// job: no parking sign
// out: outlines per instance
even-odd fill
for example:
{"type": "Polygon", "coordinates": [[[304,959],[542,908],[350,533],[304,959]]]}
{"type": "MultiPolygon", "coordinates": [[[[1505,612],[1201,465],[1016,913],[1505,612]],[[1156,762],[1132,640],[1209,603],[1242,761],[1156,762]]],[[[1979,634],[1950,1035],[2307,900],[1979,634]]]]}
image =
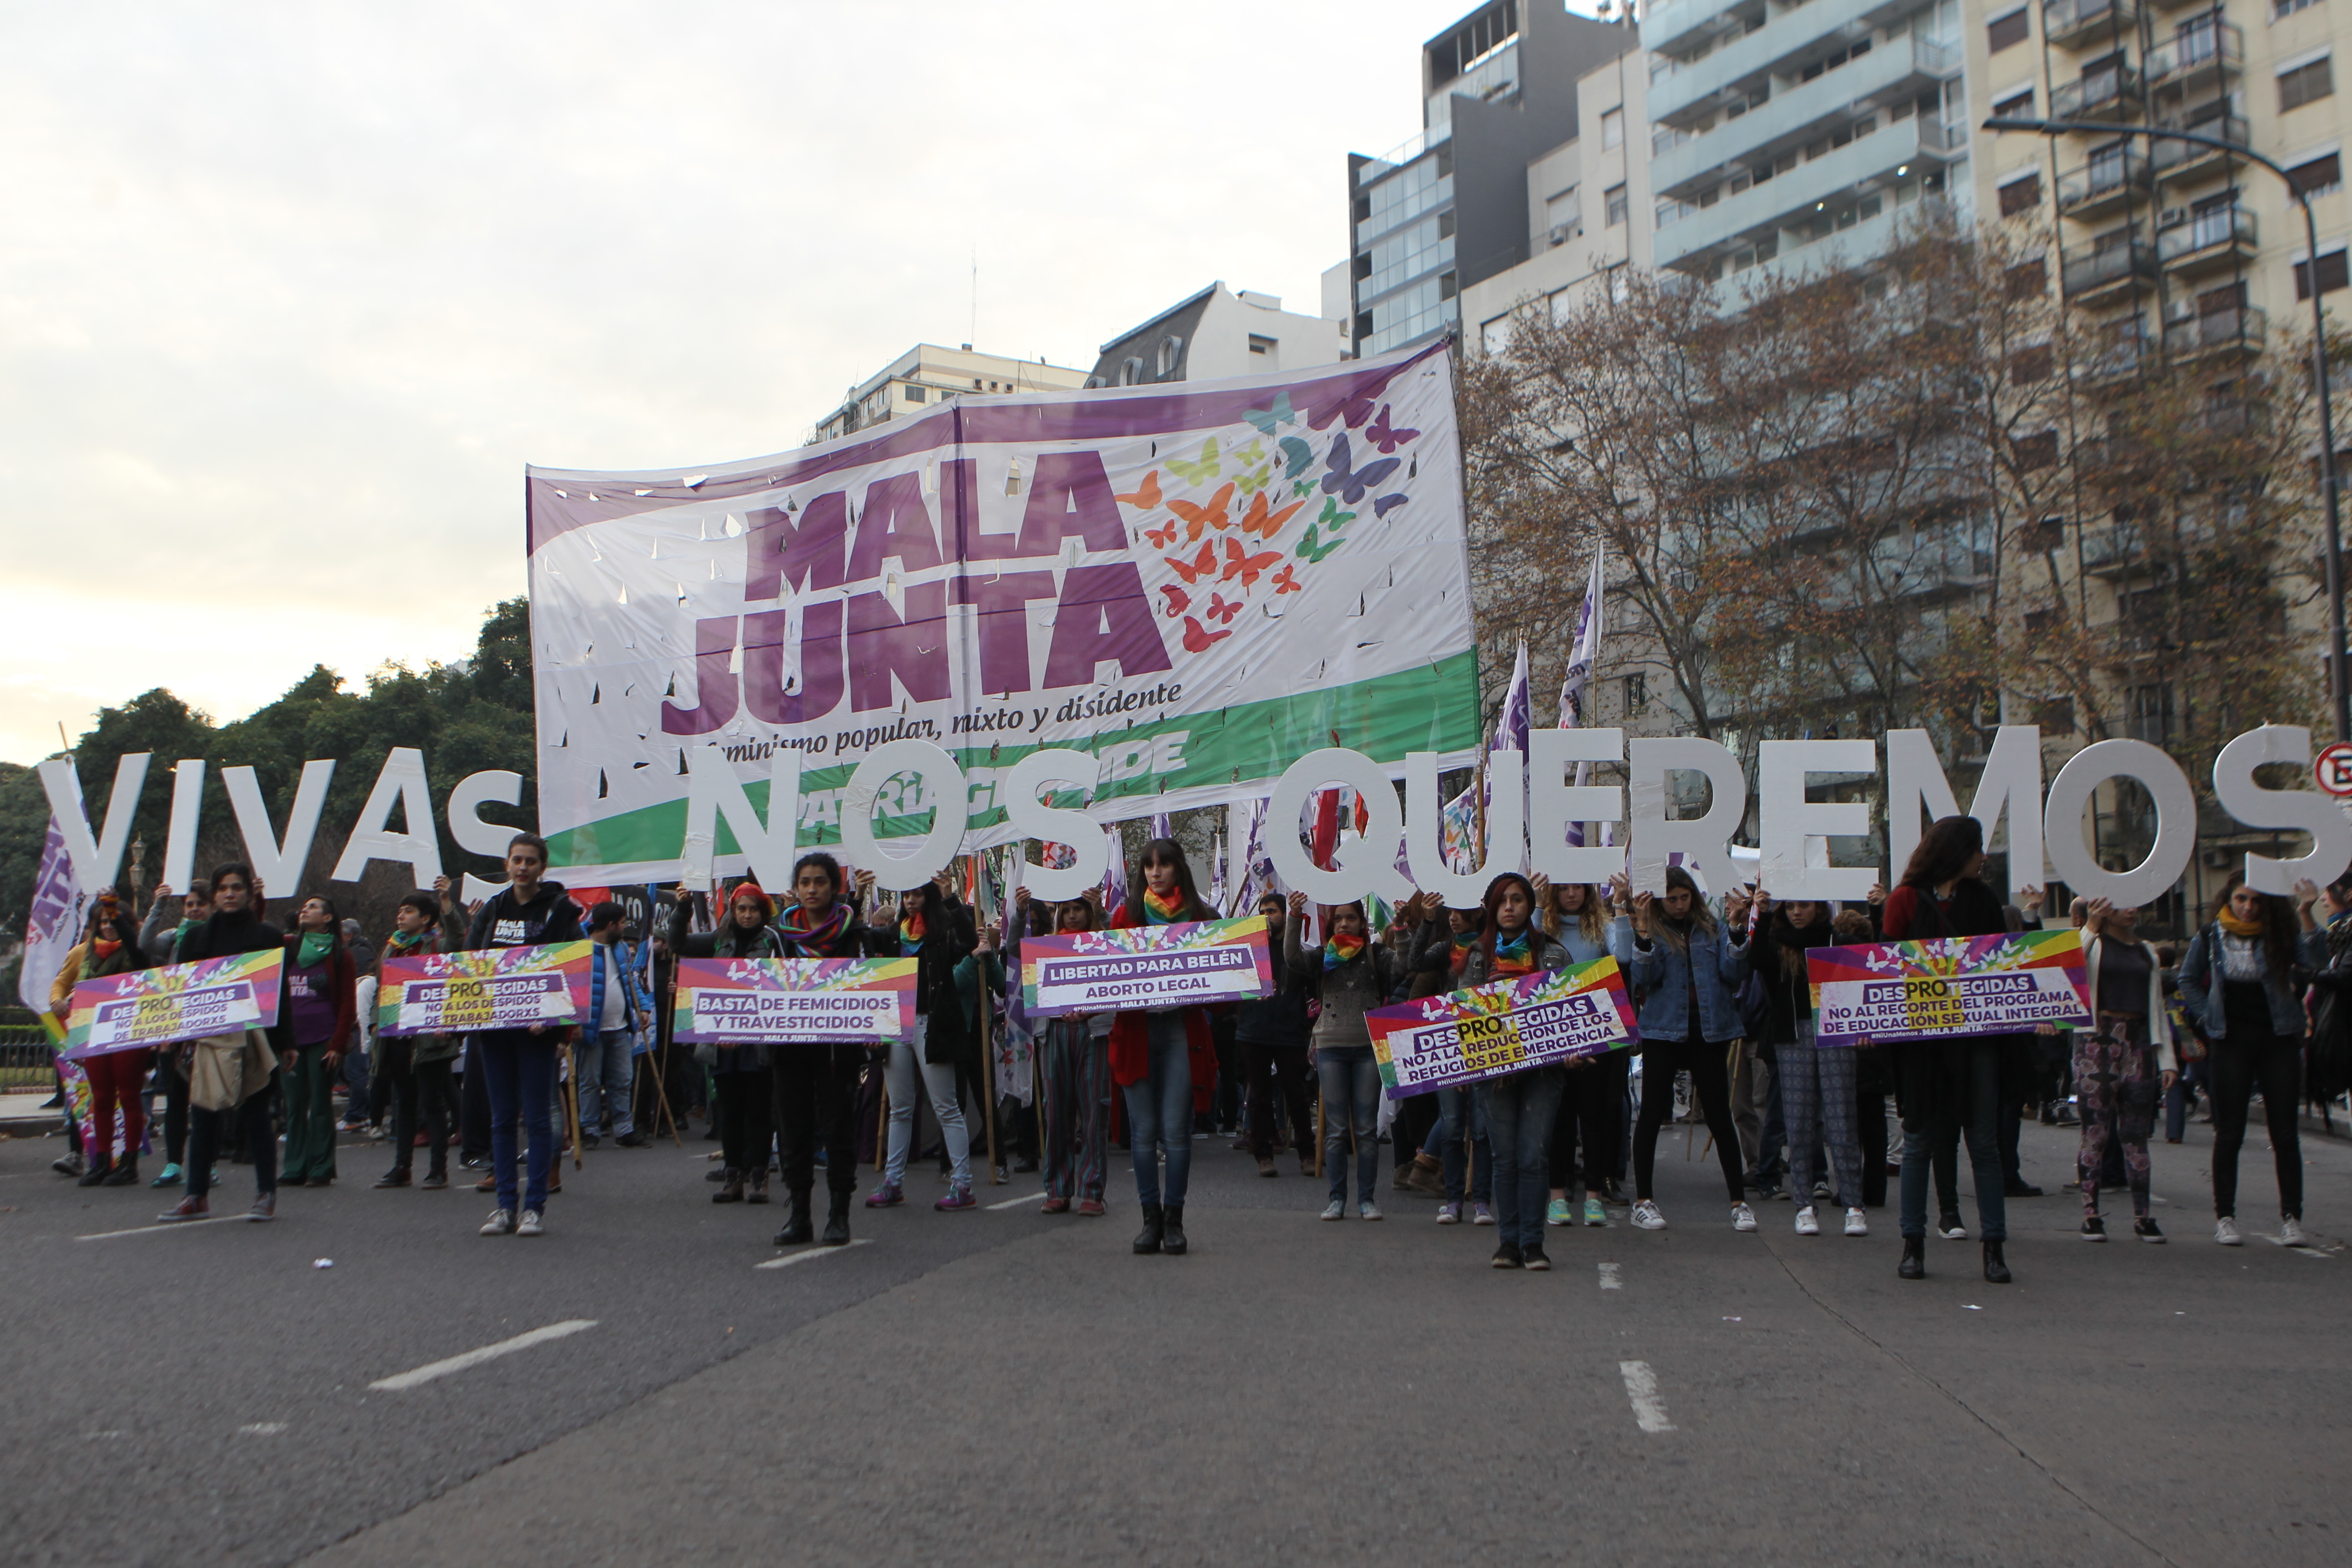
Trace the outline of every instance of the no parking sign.
{"type": "Polygon", "coordinates": [[[2319,788],[2336,797],[2352,797],[2352,742],[2338,741],[2322,749],[2314,760],[2314,773],[2319,788]]]}

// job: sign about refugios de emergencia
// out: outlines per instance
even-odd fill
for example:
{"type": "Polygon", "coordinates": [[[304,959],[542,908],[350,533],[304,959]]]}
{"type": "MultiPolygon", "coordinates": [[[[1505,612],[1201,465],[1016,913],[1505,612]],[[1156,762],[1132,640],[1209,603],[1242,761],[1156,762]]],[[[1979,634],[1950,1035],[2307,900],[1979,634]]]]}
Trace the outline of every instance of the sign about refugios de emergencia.
{"type": "Polygon", "coordinates": [[[827,445],[701,471],[528,473],[528,524],[537,690],[541,827],[571,880],[617,881],[743,867],[741,812],[690,808],[703,770],[702,792],[764,812],[781,752],[797,767],[800,846],[858,841],[865,824],[899,834],[923,816],[969,850],[1024,837],[1006,813],[1011,770],[1041,749],[1060,752],[1055,772],[1031,781],[1101,822],[1265,794],[1293,761],[1337,742],[1395,774],[1409,752],[1463,757],[1477,742],[1478,704],[1450,361],[1441,345],[1295,376],[955,401],[827,445]],[[959,772],[965,802],[940,802],[935,768],[852,777],[859,763],[931,754],[905,742],[943,748],[959,772]]]}

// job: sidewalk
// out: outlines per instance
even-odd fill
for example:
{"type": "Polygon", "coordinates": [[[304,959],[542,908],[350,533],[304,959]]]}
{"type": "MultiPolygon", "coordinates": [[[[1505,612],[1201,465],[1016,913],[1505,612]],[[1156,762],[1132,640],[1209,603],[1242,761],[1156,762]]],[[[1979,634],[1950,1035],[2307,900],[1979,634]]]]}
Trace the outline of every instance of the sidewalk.
{"type": "Polygon", "coordinates": [[[62,1130],[64,1122],[61,1113],[56,1109],[43,1110],[41,1105],[51,1097],[47,1088],[0,1093],[0,1134],[14,1137],[37,1137],[62,1130]]]}

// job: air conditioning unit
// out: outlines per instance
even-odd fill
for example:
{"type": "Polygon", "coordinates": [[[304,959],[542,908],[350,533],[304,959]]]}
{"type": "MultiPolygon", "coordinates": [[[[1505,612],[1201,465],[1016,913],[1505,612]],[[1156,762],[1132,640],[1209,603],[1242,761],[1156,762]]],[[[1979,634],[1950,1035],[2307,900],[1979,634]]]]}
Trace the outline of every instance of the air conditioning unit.
{"type": "Polygon", "coordinates": [[[1548,231],[1547,238],[1549,246],[1556,247],[1579,236],[1580,232],[1580,223],[1570,223],[1555,226],[1548,231]]]}
{"type": "Polygon", "coordinates": [[[2165,307],[2164,319],[2168,325],[2199,319],[2200,311],[2195,299],[2181,299],[2169,303],[2165,307]]]}
{"type": "Polygon", "coordinates": [[[2180,207],[2161,210],[2158,222],[2159,228],[2168,228],[2186,224],[2189,221],[2190,214],[2189,209],[2180,207]]]}

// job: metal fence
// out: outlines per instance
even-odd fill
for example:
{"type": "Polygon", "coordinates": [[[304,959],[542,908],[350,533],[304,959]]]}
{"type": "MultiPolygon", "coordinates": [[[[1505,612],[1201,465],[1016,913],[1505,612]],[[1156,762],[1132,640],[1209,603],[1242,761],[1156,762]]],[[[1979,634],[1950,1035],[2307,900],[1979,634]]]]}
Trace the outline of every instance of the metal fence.
{"type": "Polygon", "coordinates": [[[22,1007],[0,1008],[0,1091],[30,1088],[48,1088],[52,1085],[51,1047],[47,1035],[30,1011],[22,1007]]]}

